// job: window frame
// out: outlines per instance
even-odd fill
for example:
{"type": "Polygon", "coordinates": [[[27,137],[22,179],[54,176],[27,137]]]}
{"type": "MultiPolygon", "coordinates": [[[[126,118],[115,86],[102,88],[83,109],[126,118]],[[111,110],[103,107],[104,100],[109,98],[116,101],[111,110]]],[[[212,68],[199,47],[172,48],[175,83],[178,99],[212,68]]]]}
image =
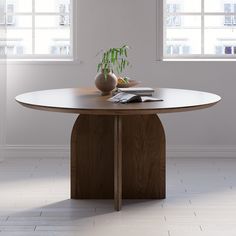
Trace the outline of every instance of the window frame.
{"type": "MultiPolygon", "coordinates": [[[[201,54],[178,55],[173,55],[173,56],[165,54],[166,45],[167,47],[166,40],[166,26],[165,22],[166,16],[165,1],[167,0],[156,0],[157,14],[157,51],[156,55],[157,57],[157,61],[213,61],[232,61],[236,60],[236,54],[231,54],[233,55],[227,54],[218,55],[210,54],[204,54],[205,28],[205,16],[235,16],[236,18],[236,12],[232,13],[215,12],[211,12],[205,13],[205,0],[201,0],[201,13],[197,13],[191,12],[183,13],[185,12],[174,13],[174,15],[179,16],[177,15],[186,16],[201,16],[201,54]]],[[[235,29],[236,31],[236,27],[235,25],[235,29]]]]}
{"type": "MultiPolygon", "coordinates": [[[[77,51],[78,47],[77,36],[78,32],[77,28],[78,8],[77,10],[78,5],[76,0],[69,0],[71,1],[70,6],[71,10],[70,17],[70,39],[71,55],[66,56],[66,55],[35,54],[15,55],[6,55],[6,57],[1,58],[0,61],[5,60],[10,63],[32,63],[30,62],[37,63],[42,63],[46,62],[46,63],[50,62],[55,63],[68,63],[73,62],[77,63],[79,61],[78,58],[78,53],[77,51]]],[[[16,17],[17,15],[24,16],[32,16],[32,29],[32,40],[35,36],[35,16],[42,15],[53,16],[53,15],[57,16],[59,14],[57,13],[39,13],[35,14],[35,0],[32,0],[32,12],[13,13],[16,17]]],[[[35,42],[33,39],[32,46],[33,48],[35,43],[35,42]]],[[[7,42],[7,38],[6,36],[6,40],[7,42]]],[[[6,28],[7,30],[7,25],[6,28]]]]}

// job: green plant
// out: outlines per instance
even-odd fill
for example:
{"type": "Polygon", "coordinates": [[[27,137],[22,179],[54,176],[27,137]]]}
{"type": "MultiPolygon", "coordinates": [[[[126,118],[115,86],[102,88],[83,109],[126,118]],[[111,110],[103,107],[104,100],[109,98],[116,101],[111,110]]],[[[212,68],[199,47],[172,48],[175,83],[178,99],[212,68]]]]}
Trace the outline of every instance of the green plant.
{"type": "Polygon", "coordinates": [[[129,47],[126,45],[125,45],[120,48],[111,48],[103,53],[103,56],[101,61],[97,66],[97,72],[101,72],[104,73],[104,76],[106,80],[109,73],[110,72],[117,73],[117,75],[120,75],[126,68],[126,67],[130,65],[129,61],[127,60],[128,56],[128,51],[129,47]]]}

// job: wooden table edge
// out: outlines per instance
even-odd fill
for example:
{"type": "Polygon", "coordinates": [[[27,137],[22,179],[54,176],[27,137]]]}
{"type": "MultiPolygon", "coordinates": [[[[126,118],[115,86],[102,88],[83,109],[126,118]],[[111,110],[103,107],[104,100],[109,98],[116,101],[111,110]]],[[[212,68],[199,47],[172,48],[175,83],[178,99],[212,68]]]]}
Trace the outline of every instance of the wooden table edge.
{"type": "Polygon", "coordinates": [[[209,108],[215,105],[221,101],[220,97],[218,101],[212,103],[200,105],[172,108],[168,108],[148,109],[134,109],[130,110],[124,109],[111,110],[101,109],[87,109],[67,108],[62,108],[37,105],[30,104],[19,101],[15,98],[16,102],[27,108],[30,108],[36,110],[46,111],[51,112],[60,112],[65,113],[80,114],[101,115],[136,115],[141,114],[145,115],[156,114],[175,113],[180,112],[194,111],[209,108]]]}

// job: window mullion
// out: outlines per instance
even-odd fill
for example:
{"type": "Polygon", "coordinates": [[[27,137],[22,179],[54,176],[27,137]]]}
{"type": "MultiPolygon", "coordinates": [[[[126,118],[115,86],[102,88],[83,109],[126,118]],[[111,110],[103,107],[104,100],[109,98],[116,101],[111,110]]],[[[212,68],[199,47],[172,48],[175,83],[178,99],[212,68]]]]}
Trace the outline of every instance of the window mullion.
{"type": "Polygon", "coordinates": [[[35,55],[35,0],[32,0],[32,54],[35,55]]]}
{"type": "Polygon", "coordinates": [[[74,9],[75,6],[74,1],[71,1],[70,4],[69,14],[70,28],[70,56],[71,54],[73,58],[76,53],[75,52],[76,46],[75,48],[74,32],[75,34],[74,20],[77,21],[77,18],[75,18],[74,9]]]}
{"type": "Polygon", "coordinates": [[[205,7],[204,0],[201,0],[201,55],[203,56],[205,53],[205,14],[204,16],[205,12],[205,7]]]}
{"type": "Polygon", "coordinates": [[[162,60],[165,53],[166,43],[166,28],[165,30],[166,24],[165,26],[166,22],[165,7],[166,3],[165,0],[160,1],[156,0],[156,6],[157,10],[161,9],[156,16],[157,17],[156,20],[158,26],[158,30],[156,32],[156,38],[158,42],[158,44],[156,52],[156,59],[158,60],[162,60]]]}

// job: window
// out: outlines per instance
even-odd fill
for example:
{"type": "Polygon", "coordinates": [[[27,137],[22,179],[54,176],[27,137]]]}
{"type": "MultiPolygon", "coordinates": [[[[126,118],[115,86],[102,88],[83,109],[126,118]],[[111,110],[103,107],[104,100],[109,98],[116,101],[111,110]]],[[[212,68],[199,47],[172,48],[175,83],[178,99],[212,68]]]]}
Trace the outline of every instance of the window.
{"type": "Polygon", "coordinates": [[[6,38],[0,38],[0,57],[7,55],[8,58],[18,59],[72,59],[73,55],[73,43],[72,12],[72,6],[73,0],[0,0],[0,27],[6,27],[6,38]]]}
{"type": "Polygon", "coordinates": [[[164,10],[163,19],[163,57],[167,59],[176,58],[232,58],[236,59],[236,0],[163,0],[163,12],[164,10]]]}

